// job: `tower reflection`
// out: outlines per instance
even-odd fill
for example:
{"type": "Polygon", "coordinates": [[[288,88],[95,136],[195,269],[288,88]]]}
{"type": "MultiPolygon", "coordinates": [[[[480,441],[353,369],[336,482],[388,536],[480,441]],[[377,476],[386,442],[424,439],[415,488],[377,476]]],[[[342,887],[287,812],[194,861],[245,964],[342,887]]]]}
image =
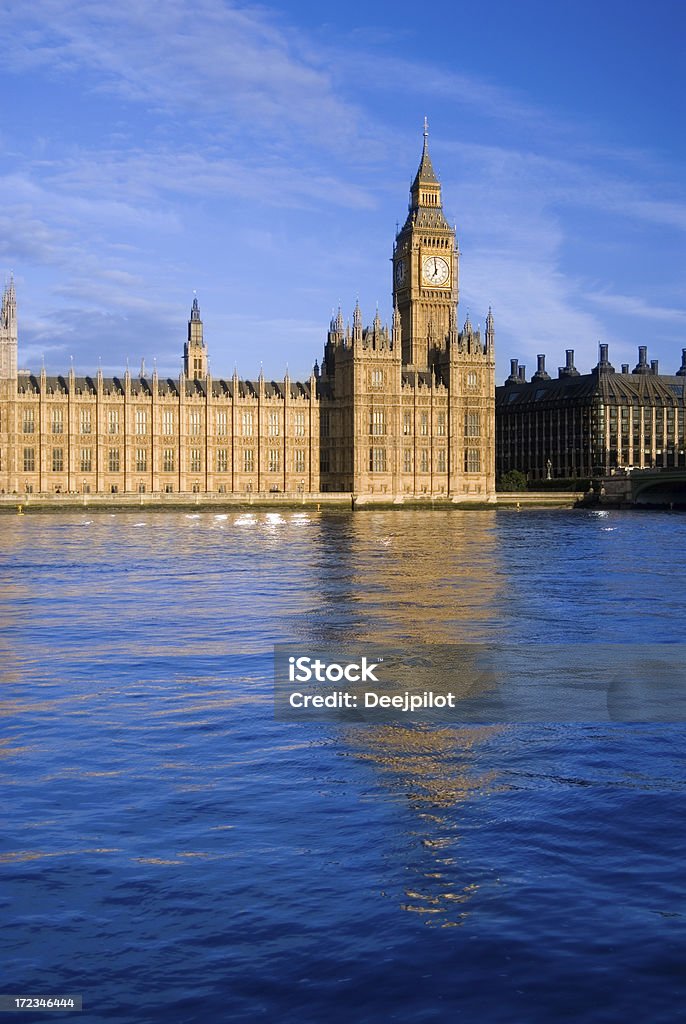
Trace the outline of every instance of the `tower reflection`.
{"type": "MultiPolygon", "coordinates": [[[[315,637],[321,643],[362,642],[407,651],[409,660],[425,646],[484,642],[496,636],[505,600],[494,512],[405,512],[360,513],[345,521],[329,541],[328,554],[334,561],[322,584],[323,604],[315,617],[315,637]]],[[[475,768],[482,747],[502,726],[429,726],[419,724],[348,727],[342,735],[348,751],[357,760],[373,765],[387,799],[407,804],[416,818],[416,826],[387,857],[405,857],[400,873],[395,862],[392,875],[403,874],[407,881],[397,896],[403,911],[424,916],[427,926],[452,927],[464,924],[479,886],[459,857],[461,835],[460,806],[500,789],[496,771],[475,768]]]]}

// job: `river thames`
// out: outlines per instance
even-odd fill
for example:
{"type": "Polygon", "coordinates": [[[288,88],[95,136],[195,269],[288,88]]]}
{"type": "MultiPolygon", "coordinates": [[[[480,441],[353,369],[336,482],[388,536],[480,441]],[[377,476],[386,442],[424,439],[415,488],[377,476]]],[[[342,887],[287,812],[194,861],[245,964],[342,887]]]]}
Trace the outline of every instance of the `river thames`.
{"type": "Polygon", "coordinates": [[[384,724],[276,721],[273,700],[273,645],[381,644],[415,654],[427,645],[678,645],[684,641],[686,516],[677,513],[562,511],[229,512],[88,514],[5,516],[0,520],[0,615],[3,817],[1,867],[4,994],[83,996],[82,1013],[25,1013],[22,1019],[135,1024],[268,1021],[291,1024],[464,1021],[470,1024],[627,1023],[672,1024],[684,1014],[685,978],[686,725],[594,722],[384,724]]]}

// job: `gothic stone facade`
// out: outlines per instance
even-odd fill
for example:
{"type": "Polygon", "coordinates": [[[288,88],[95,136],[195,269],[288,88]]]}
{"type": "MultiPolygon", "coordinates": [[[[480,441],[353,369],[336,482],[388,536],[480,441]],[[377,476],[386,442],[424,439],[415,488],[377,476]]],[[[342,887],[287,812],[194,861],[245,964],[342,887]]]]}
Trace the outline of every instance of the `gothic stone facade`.
{"type": "Polygon", "coordinates": [[[461,501],[494,500],[494,324],[489,310],[484,337],[467,322],[457,330],[458,256],[455,234],[443,215],[440,184],[432,167],[425,133],[421,162],[412,187],[407,220],[396,238],[393,253],[393,323],[389,330],[377,318],[365,329],[357,305],[351,327],[345,327],[341,313],[331,322],[322,363],[305,382],[264,380],[213,379],[208,371],[207,352],[198,302],[193,301],[184,353],[184,368],[178,379],[124,373],[121,377],[32,374],[17,371],[17,321],[14,283],[5,289],[0,320],[0,490],[6,493],[204,493],[211,494],[352,492],[359,495],[440,496],[461,501]]]}

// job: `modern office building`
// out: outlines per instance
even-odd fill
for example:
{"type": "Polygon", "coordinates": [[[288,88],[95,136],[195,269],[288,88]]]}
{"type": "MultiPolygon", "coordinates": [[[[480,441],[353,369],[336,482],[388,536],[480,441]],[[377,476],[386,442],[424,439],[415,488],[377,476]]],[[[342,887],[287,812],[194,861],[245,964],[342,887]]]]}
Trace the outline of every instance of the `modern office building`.
{"type": "Polygon", "coordinates": [[[559,368],[557,378],[550,377],[545,368],[545,355],[539,355],[536,373],[527,381],[525,368],[512,359],[510,376],[496,391],[496,472],[499,477],[511,470],[520,470],[532,481],[550,478],[587,478],[610,474],[613,470],[633,468],[673,468],[686,466],[684,385],[686,381],[686,349],[682,350],[682,363],[673,375],[660,374],[657,360],[648,361],[646,346],[639,346],[637,364],[631,371],[629,364],[622,364],[620,373],[610,364],[607,344],[600,344],[598,365],[589,373],[581,375],[575,366],[573,349],[567,350],[565,365],[559,368]]]}

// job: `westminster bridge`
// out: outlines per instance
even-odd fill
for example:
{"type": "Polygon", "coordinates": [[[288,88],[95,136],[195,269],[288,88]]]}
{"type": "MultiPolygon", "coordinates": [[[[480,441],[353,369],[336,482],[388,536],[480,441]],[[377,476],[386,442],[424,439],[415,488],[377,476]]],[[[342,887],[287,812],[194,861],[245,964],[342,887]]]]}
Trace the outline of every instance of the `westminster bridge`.
{"type": "Polygon", "coordinates": [[[596,495],[601,504],[636,506],[677,508],[686,508],[686,467],[677,469],[650,469],[619,471],[608,477],[602,479],[599,495],[596,495]]]}

